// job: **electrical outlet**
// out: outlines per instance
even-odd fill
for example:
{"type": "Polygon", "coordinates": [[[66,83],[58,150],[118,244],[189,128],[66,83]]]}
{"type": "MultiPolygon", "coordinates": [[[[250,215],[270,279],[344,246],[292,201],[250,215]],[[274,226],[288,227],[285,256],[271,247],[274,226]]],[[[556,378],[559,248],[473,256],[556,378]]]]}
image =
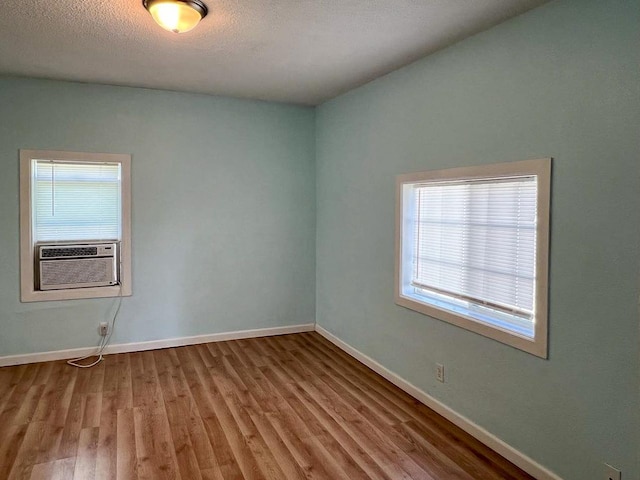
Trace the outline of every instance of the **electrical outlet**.
{"type": "Polygon", "coordinates": [[[108,334],[109,326],[107,322],[101,322],[99,325],[99,334],[102,336],[107,336],[108,334]]]}
{"type": "Polygon", "coordinates": [[[615,468],[610,465],[605,463],[605,474],[604,479],[607,480],[621,480],[621,471],[615,468]]]}
{"type": "Polygon", "coordinates": [[[437,363],[436,366],[436,379],[440,382],[444,383],[445,379],[444,365],[442,364],[437,363]]]}

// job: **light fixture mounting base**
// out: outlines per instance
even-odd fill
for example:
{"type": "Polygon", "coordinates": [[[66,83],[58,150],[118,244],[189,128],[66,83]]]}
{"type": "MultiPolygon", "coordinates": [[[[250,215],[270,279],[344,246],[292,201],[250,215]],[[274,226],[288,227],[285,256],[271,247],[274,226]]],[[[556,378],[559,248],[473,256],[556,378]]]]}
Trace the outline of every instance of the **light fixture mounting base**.
{"type": "MultiPolygon", "coordinates": [[[[200,13],[201,18],[204,18],[208,14],[208,9],[206,5],[200,0],[171,0],[171,2],[176,3],[181,3],[189,6],[200,13]]],[[[167,2],[167,0],[143,0],[142,3],[145,9],[149,10],[152,5],[163,2],[167,2]]]]}

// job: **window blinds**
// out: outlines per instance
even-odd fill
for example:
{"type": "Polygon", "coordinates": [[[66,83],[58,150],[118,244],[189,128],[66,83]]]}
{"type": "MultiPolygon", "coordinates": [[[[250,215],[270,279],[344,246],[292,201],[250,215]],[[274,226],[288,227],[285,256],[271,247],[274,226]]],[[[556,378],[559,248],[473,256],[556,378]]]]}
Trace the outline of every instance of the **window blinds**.
{"type": "Polygon", "coordinates": [[[523,177],[417,184],[415,188],[414,247],[412,283],[417,288],[477,304],[526,319],[533,319],[535,272],[537,189],[536,175],[523,177]]]}
{"type": "Polygon", "coordinates": [[[48,241],[121,240],[121,164],[116,164],[35,160],[33,171],[33,222],[34,238],[36,242],[48,241]]]}

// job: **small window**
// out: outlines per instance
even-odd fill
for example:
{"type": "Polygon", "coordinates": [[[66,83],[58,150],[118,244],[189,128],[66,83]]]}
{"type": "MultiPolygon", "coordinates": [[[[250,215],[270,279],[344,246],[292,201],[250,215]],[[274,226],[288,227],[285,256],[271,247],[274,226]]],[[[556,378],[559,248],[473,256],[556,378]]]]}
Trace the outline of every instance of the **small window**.
{"type": "Polygon", "coordinates": [[[21,155],[21,298],[23,302],[131,295],[130,226],[130,155],[23,150],[21,155]],[[45,283],[44,277],[48,281],[60,280],[60,285],[45,283]],[[59,270],[61,277],[54,276],[59,270]]]}
{"type": "Polygon", "coordinates": [[[399,176],[397,186],[397,208],[396,303],[403,306],[481,334],[541,357],[547,357],[547,297],[548,239],[551,159],[543,159],[492,165],[426,172],[399,176]]]}

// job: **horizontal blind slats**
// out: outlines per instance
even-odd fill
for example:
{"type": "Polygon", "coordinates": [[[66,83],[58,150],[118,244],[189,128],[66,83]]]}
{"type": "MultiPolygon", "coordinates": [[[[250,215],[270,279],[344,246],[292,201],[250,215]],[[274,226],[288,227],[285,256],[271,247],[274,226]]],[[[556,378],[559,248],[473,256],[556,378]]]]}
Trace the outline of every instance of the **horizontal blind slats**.
{"type": "Polygon", "coordinates": [[[33,182],[33,201],[34,241],[53,241],[102,240],[106,239],[119,240],[121,236],[121,173],[119,164],[68,162],[53,162],[39,159],[35,164],[33,182]]]}
{"type": "Polygon", "coordinates": [[[480,301],[507,306],[519,311],[532,311],[534,298],[537,197],[537,184],[535,176],[492,180],[420,184],[415,187],[416,217],[410,220],[415,224],[413,283],[439,290],[452,292],[463,297],[475,298],[480,301]]]}

